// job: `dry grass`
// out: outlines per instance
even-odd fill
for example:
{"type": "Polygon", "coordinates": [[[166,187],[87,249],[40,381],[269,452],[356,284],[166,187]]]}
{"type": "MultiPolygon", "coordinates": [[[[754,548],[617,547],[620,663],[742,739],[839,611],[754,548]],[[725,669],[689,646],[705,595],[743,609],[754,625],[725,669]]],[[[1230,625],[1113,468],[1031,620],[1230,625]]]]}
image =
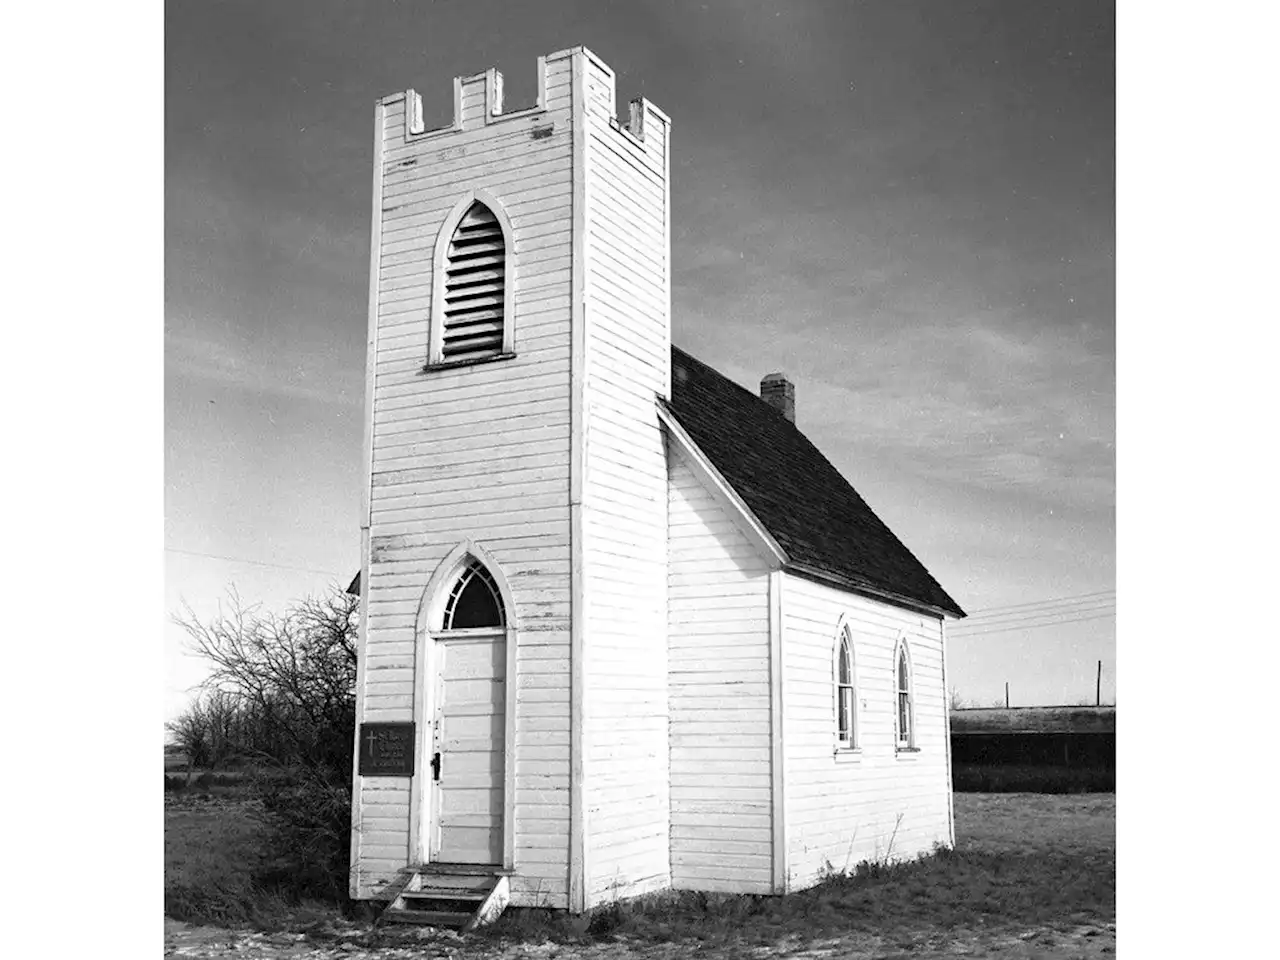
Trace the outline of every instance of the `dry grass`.
{"type": "Polygon", "coordinates": [[[1116,844],[1116,795],[1112,793],[1061,795],[1011,793],[1007,794],[956,794],[955,799],[957,830],[957,852],[970,851],[981,854],[1004,854],[1038,858],[1047,856],[1109,862],[1113,873],[1116,844]]]}
{"type": "Polygon", "coordinates": [[[955,850],[892,866],[862,866],[853,873],[834,876],[816,887],[785,897],[663,893],[599,908],[586,922],[548,911],[510,911],[482,935],[489,938],[574,940],[618,936],[631,940],[764,945],[785,937],[800,941],[835,937],[854,932],[912,942],[959,931],[1107,923],[1115,917],[1115,795],[1076,796],[1019,794],[956,795],[958,834],[955,850]]]}
{"type": "Polygon", "coordinates": [[[165,798],[165,915],[173,919],[222,926],[251,925],[266,929],[285,929],[328,919],[337,915],[337,908],[323,903],[301,903],[261,880],[269,865],[264,858],[263,827],[252,802],[239,797],[232,800],[206,793],[165,798]]]}
{"type": "MultiPolygon", "coordinates": [[[[760,949],[810,950],[830,941],[875,943],[919,957],[943,944],[1003,937],[1047,957],[1052,943],[1075,943],[1082,928],[1108,928],[1115,918],[1115,795],[957,794],[957,849],[910,863],[861,870],[785,898],[667,893],[602,907],[583,919],[552,911],[510,910],[497,924],[467,939],[478,956],[496,948],[552,941],[584,947],[594,943],[647,951],[661,947],[729,956],[760,949]]],[[[210,805],[206,810],[169,809],[166,849],[166,914],[207,923],[254,923],[263,928],[309,930],[316,939],[336,937],[361,948],[393,947],[419,936],[415,931],[360,929],[339,920],[337,908],[288,909],[245,881],[256,861],[252,829],[233,807],[210,805]],[[203,885],[241,905],[218,912],[191,893],[203,885]]]]}
{"type": "Polygon", "coordinates": [[[257,894],[252,879],[261,862],[260,825],[249,813],[244,802],[193,801],[165,803],[165,914],[170,917],[219,924],[244,923],[252,918],[252,905],[257,894]]]}

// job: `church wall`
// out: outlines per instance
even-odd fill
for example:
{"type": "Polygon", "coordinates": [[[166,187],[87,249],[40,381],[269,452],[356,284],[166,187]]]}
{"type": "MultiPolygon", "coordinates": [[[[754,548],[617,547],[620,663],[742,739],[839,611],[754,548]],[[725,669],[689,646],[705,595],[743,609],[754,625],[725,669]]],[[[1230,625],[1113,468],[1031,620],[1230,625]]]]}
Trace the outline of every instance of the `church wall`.
{"type": "Polygon", "coordinates": [[[943,668],[942,621],[785,573],[782,578],[783,718],[785,766],[784,810],[788,852],[788,890],[809,887],[828,871],[852,870],[861,861],[896,860],[931,851],[934,843],[952,844],[950,780],[947,734],[947,697],[943,668]],[[836,751],[834,660],[840,623],[848,622],[854,642],[858,737],[858,751],[836,751]],[[914,688],[915,752],[897,751],[894,718],[896,703],[894,653],[899,637],[908,642],[914,688]]]}
{"type": "Polygon", "coordinates": [[[670,484],[668,526],[670,547],[668,622],[670,712],[671,880],[677,889],[748,893],[773,893],[773,807],[771,755],[769,560],[743,535],[729,511],[705,488],[673,445],[669,455],[670,484]]]}

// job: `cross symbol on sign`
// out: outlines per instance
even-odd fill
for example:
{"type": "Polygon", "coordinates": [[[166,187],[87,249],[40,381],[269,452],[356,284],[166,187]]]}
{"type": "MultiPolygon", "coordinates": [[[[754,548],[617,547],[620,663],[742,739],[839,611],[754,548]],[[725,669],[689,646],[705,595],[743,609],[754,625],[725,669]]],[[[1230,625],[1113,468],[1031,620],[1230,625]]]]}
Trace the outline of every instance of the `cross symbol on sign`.
{"type": "Polygon", "coordinates": [[[367,733],[367,739],[369,748],[371,753],[376,745],[378,738],[376,731],[370,728],[367,733]]]}

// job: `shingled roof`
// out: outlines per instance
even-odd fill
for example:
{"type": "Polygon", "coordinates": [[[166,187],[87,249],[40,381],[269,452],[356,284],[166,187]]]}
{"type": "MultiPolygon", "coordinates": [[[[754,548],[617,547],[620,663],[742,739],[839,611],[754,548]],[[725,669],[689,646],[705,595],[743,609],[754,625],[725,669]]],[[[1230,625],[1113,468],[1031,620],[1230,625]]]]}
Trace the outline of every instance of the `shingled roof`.
{"type": "Polygon", "coordinates": [[[844,478],[795,425],[760,398],[678,348],[672,347],[672,397],[667,409],[787,555],[787,569],[800,576],[841,585],[854,590],[963,617],[964,612],[844,478]]]}

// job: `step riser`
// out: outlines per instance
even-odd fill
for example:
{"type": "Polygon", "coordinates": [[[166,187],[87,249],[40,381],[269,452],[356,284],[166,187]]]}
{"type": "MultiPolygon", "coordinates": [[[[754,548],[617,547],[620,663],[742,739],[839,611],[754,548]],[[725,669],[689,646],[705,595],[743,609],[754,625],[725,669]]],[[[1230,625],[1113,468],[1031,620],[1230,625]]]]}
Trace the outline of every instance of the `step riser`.
{"type": "Polygon", "coordinates": [[[469,916],[482,904],[484,900],[461,900],[443,897],[417,898],[406,896],[401,900],[401,907],[406,910],[457,913],[465,913],[469,916]]]}
{"type": "Polygon", "coordinates": [[[479,897],[488,896],[494,885],[493,877],[491,877],[482,883],[411,883],[406,892],[411,893],[448,893],[452,896],[456,893],[465,893],[479,897]]]}
{"type": "Polygon", "coordinates": [[[466,878],[476,877],[490,879],[499,876],[509,876],[513,871],[494,866],[463,864],[448,865],[431,863],[419,866],[409,866],[408,870],[417,872],[419,876],[425,878],[435,876],[441,877],[466,878]]]}
{"type": "Polygon", "coordinates": [[[504,910],[509,898],[507,876],[483,875],[469,871],[450,874],[439,872],[428,874],[413,869],[400,892],[381,914],[380,922],[408,923],[460,929],[465,933],[478,925],[491,922],[504,910]]]}

